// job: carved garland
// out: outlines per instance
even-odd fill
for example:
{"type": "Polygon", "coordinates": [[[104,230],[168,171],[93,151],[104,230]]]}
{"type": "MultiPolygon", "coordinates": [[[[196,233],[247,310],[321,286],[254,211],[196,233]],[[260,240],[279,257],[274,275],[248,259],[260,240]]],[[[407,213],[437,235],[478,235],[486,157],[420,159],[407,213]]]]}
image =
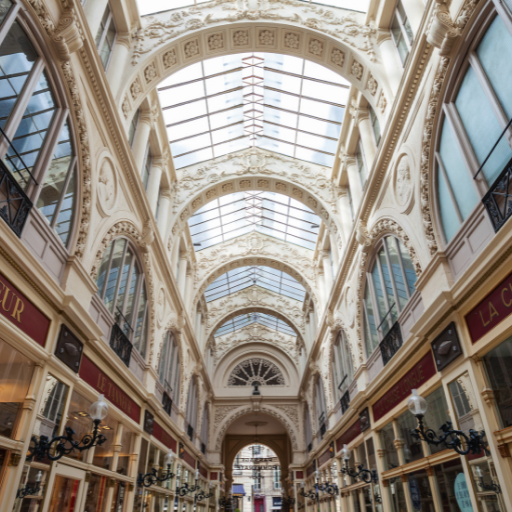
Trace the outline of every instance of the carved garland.
{"type": "Polygon", "coordinates": [[[147,240],[146,228],[141,236],[138,229],[129,221],[120,221],[111,227],[102,240],[96,253],[96,257],[90,272],[91,278],[95,281],[97,277],[99,266],[106,249],[112,240],[121,236],[125,236],[132,240],[136,246],[140,249],[143,263],[146,282],[148,287],[150,328],[149,333],[149,353],[148,364],[151,365],[153,361],[156,326],[156,302],[154,288],[154,284],[151,261],[148,243],[144,240],[147,240]]]}
{"type": "Polygon", "coordinates": [[[363,365],[364,361],[362,318],[363,312],[362,304],[363,302],[363,292],[365,285],[365,281],[367,262],[370,249],[378,240],[387,234],[393,234],[399,239],[407,250],[415,270],[416,276],[420,276],[422,271],[418,256],[408,236],[401,226],[396,221],[389,219],[381,219],[375,225],[369,233],[363,225],[359,225],[358,232],[358,238],[363,247],[359,264],[357,287],[356,289],[357,303],[356,323],[357,343],[359,355],[359,363],[363,365]]]}

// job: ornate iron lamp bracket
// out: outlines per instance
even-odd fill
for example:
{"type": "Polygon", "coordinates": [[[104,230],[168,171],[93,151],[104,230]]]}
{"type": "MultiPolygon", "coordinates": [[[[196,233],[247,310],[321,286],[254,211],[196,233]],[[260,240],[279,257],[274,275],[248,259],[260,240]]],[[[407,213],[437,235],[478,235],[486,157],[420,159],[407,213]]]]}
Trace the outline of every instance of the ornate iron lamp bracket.
{"type": "Polygon", "coordinates": [[[152,468],[151,471],[144,475],[141,472],[137,480],[137,485],[141,487],[149,487],[159,482],[163,482],[171,479],[176,475],[170,471],[170,463],[167,467],[167,471],[162,473],[162,474],[159,478],[156,468],[152,468]]]}
{"type": "Polygon", "coordinates": [[[357,478],[359,477],[362,481],[366,483],[377,482],[378,478],[377,471],[373,470],[365,469],[363,464],[359,464],[356,468],[360,471],[356,471],[354,468],[348,467],[346,464],[342,469],[341,467],[340,473],[345,474],[353,478],[357,478]]]}

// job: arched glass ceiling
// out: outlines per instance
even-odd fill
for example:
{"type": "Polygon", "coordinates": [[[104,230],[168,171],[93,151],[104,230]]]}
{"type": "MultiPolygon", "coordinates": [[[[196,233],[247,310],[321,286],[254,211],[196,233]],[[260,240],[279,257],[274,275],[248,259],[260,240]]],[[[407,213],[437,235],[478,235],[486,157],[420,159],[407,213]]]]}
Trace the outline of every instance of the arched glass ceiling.
{"type": "Polygon", "coordinates": [[[291,336],[296,336],[295,330],[287,323],[272,315],[258,312],[254,312],[237,316],[223,324],[214,334],[215,337],[221,336],[235,331],[253,323],[257,323],[291,336]]]}
{"type": "MultiPolygon", "coordinates": [[[[182,8],[205,3],[212,0],[137,0],[138,8],[141,16],[147,15],[169,10],[182,8]]],[[[299,0],[305,3],[310,3],[324,5],[331,7],[335,7],[363,12],[367,11],[369,0],[327,0],[323,1],[299,0]]]]}
{"type": "Polygon", "coordinates": [[[246,266],[231,270],[221,276],[208,286],[204,294],[207,303],[251,286],[256,285],[266,289],[286,296],[299,301],[304,300],[306,290],[299,282],[289,275],[281,271],[265,266],[254,266],[250,267],[246,266]]]}
{"type": "Polygon", "coordinates": [[[303,160],[329,166],[333,164],[349,89],[349,82],[333,71],[313,62],[293,56],[265,53],[247,53],[212,58],[191,65],[172,75],[160,84],[158,91],[175,166],[180,168],[254,146],[263,148],[303,160]]]}
{"type": "Polygon", "coordinates": [[[191,236],[195,247],[197,251],[250,232],[255,231],[313,250],[316,244],[321,220],[316,214],[302,203],[282,194],[264,191],[249,191],[229,194],[218,199],[213,200],[197,211],[188,221],[191,236]]]}

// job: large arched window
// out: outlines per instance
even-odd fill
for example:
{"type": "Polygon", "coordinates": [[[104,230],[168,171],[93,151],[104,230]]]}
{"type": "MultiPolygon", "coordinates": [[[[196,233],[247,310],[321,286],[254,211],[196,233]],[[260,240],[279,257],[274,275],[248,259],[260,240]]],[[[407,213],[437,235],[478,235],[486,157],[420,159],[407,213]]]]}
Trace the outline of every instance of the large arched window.
{"type": "Polygon", "coordinates": [[[104,253],[99,269],[96,283],[98,287],[98,294],[103,300],[106,307],[116,320],[111,337],[111,345],[128,366],[130,359],[131,347],[126,348],[126,342],[120,346],[113,347],[114,334],[121,332],[144,359],[146,351],[148,320],[148,304],[145,280],[144,274],[139,263],[132,244],[125,238],[120,237],[111,242],[104,253]],[[118,352],[117,348],[123,349],[118,352]]]}
{"type": "Polygon", "coordinates": [[[304,418],[305,428],[305,436],[306,448],[307,452],[311,451],[312,449],[312,440],[313,442],[312,429],[311,418],[310,414],[309,407],[306,403],[305,406],[304,418]]]}
{"type": "MultiPolygon", "coordinates": [[[[435,155],[436,168],[437,206],[446,244],[452,241],[465,221],[470,218],[481,200],[487,203],[486,194],[494,189],[493,185],[501,181],[500,176],[508,168],[512,155],[512,130],[508,125],[512,115],[512,100],[510,80],[512,76],[512,62],[509,57],[512,53],[512,26],[510,22],[492,14],[470,47],[459,74],[453,81],[454,85],[446,96],[441,118],[441,128],[435,155]]],[[[495,229],[499,229],[510,213],[503,198],[491,197],[487,207],[495,229]]],[[[486,236],[489,230],[486,225],[479,233],[479,237],[486,236]]],[[[471,246],[478,247],[473,235],[471,246]]],[[[471,225],[471,233],[477,233],[475,226],[471,225]]]]}
{"type": "Polygon", "coordinates": [[[348,392],[348,387],[352,381],[353,375],[352,361],[348,345],[348,341],[344,332],[340,331],[333,346],[332,367],[333,392],[337,401],[343,400],[341,407],[344,413],[349,404],[348,392]]]}
{"type": "Polygon", "coordinates": [[[178,344],[175,336],[173,332],[169,331],[164,341],[159,363],[159,381],[163,388],[162,397],[162,403],[167,413],[171,415],[173,409],[176,411],[179,403],[180,383],[180,361],[178,344]]]}
{"type": "Polygon", "coordinates": [[[194,440],[194,435],[196,431],[197,426],[198,406],[198,400],[197,377],[193,376],[190,382],[187,400],[186,418],[187,428],[187,434],[192,441],[194,440]]]}
{"type": "Polygon", "coordinates": [[[416,275],[413,264],[407,251],[401,242],[393,236],[389,236],[382,239],[376,249],[376,254],[370,269],[367,273],[366,285],[363,304],[363,327],[367,356],[369,357],[374,350],[388,333],[397,321],[400,314],[404,309],[415,290],[416,275]]]}
{"type": "Polygon", "coordinates": [[[327,429],[327,425],[328,421],[327,416],[327,410],[324,389],[322,380],[320,376],[317,376],[315,383],[315,408],[317,424],[319,438],[322,439],[327,429]]]}
{"type": "MultiPolygon", "coordinates": [[[[6,1],[3,13],[0,47],[0,125],[1,131],[0,158],[8,170],[0,169],[4,179],[6,171],[15,179],[30,201],[42,214],[41,218],[58,236],[63,245],[68,246],[71,236],[76,197],[77,165],[69,114],[63,95],[56,86],[50,69],[41,52],[30,35],[20,10],[20,5],[6,1]]],[[[0,188],[0,202],[10,210],[2,216],[20,237],[27,212],[22,205],[14,218],[17,202],[7,202],[8,182],[2,178],[0,188]]],[[[9,197],[13,198],[13,190],[9,188],[9,197]]]]}

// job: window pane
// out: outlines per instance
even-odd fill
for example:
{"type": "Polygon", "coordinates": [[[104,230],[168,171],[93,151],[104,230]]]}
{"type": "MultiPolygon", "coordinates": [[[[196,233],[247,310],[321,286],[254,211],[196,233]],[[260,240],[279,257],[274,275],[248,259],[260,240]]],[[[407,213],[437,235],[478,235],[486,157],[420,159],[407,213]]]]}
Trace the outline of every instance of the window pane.
{"type": "MultiPolygon", "coordinates": [[[[92,402],[78,393],[77,391],[72,391],[67,417],[66,426],[71,428],[76,432],[75,439],[82,439],[83,436],[91,432],[93,427],[92,420],[89,414],[89,410],[92,404],[92,402]]],[[[79,452],[81,451],[76,450],[67,455],[68,457],[83,461],[87,455],[87,451],[79,452]]]]}
{"type": "Polygon", "coordinates": [[[417,279],[416,273],[412,262],[408,252],[405,247],[400,241],[396,240],[400,249],[402,262],[405,273],[410,295],[414,294],[415,288],[415,283],[417,279]]]}
{"type": "Polygon", "coordinates": [[[114,243],[110,243],[105,252],[102,258],[98,272],[96,283],[98,287],[98,294],[103,297],[103,286],[104,288],[106,274],[110,260],[110,256],[114,243]]]}
{"type": "Polygon", "coordinates": [[[477,54],[484,69],[508,118],[512,118],[512,96],[510,93],[510,84],[512,81],[512,63],[509,57],[512,53],[512,38],[500,16],[496,16],[490,27],[477,48],[477,54]]]}
{"type": "Polygon", "coordinates": [[[124,302],[127,283],[129,271],[133,260],[133,255],[132,250],[128,249],[125,256],[121,271],[121,276],[117,298],[115,316],[119,311],[124,315],[124,302]]]}
{"type": "Polygon", "coordinates": [[[145,353],[146,339],[146,333],[147,329],[145,320],[146,314],[146,304],[147,300],[146,293],[144,286],[142,286],[141,294],[140,294],[138,311],[134,328],[133,346],[138,350],[140,354],[144,357],[145,353]]]}
{"type": "Polygon", "coordinates": [[[479,200],[473,185],[471,176],[466,168],[459,150],[457,144],[454,131],[446,118],[443,125],[439,152],[458,206],[463,219],[467,217],[475,207],[479,200]]]}
{"type": "Polygon", "coordinates": [[[104,301],[109,311],[113,312],[114,295],[116,288],[121,269],[123,255],[126,244],[127,243],[125,239],[119,239],[114,242],[114,249],[111,266],[107,283],[105,293],[104,301]]]}
{"type": "MultiPolygon", "coordinates": [[[[397,307],[392,285],[389,267],[384,249],[379,250],[379,259],[381,266],[384,283],[386,289],[387,299],[391,313],[388,319],[393,323],[396,321],[397,307]]],[[[386,326],[387,322],[384,322],[382,327],[385,332],[387,332],[386,326]]],[[[389,312],[386,311],[385,314],[389,312]]]]}
{"type": "MultiPolygon", "coordinates": [[[[52,224],[59,200],[60,200],[73,156],[73,148],[71,143],[68,123],[66,123],[62,129],[56,149],[52,160],[45,176],[45,180],[38,200],[37,205],[50,224],[52,224]]],[[[74,183],[69,182],[65,196],[61,209],[61,214],[59,217],[59,225],[56,229],[64,244],[66,244],[69,231],[73,207],[75,190],[74,183]]]]}
{"type": "Polygon", "coordinates": [[[0,0],[0,25],[1,25],[9,12],[12,6],[12,4],[11,0],[0,0]]]}
{"type": "MultiPolygon", "coordinates": [[[[0,127],[4,128],[7,119],[10,114],[19,95],[38,56],[30,41],[18,23],[14,22],[0,47],[0,127]]],[[[6,5],[3,1],[1,5],[6,5]]]]}
{"type": "Polygon", "coordinates": [[[379,316],[379,323],[383,320],[387,312],[387,308],[382,287],[378,265],[375,262],[372,272],[371,271],[373,286],[374,284],[375,297],[377,301],[378,312],[379,316]]]}
{"type": "Polygon", "coordinates": [[[377,326],[369,287],[369,282],[367,282],[365,294],[365,317],[367,322],[364,322],[365,334],[365,341],[366,345],[367,357],[369,357],[375,348],[379,343],[376,327],[377,326]],[[367,323],[369,324],[369,333],[368,330],[367,323]]]}
{"type": "Polygon", "coordinates": [[[126,302],[125,311],[124,315],[127,321],[131,324],[132,320],[133,306],[138,283],[140,275],[137,263],[135,262],[132,269],[132,274],[130,280],[129,291],[126,302]]]}
{"type": "MultiPolygon", "coordinates": [[[[23,163],[32,171],[41,150],[52,121],[56,107],[53,98],[49,83],[44,72],[40,78],[21,121],[12,140],[14,147],[23,160],[23,163]]],[[[13,149],[9,147],[7,159],[11,161],[14,168],[18,169],[25,166],[20,162],[13,149]]],[[[27,172],[24,172],[22,183],[27,183],[29,178],[27,172]]]]}
{"type": "Polygon", "coordinates": [[[458,230],[460,225],[455,207],[445,179],[442,171],[438,165],[437,174],[437,187],[438,201],[444,235],[447,243],[451,240],[458,230]]]}
{"type": "MultiPolygon", "coordinates": [[[[455,102],[457,109],[475,153],[480,164],[484,161],[499,137],[503,129],[499,124],[497,119],[473,69],[470,66],[464,78],[455,102]]],[[[483,168],[483,172],[490,186],[494,182],[512,156],[512,150],[504,137],[498,145],[483,168]]]]}
{"type": "Polygon", "coordinates": [[[393,237],[389,237],[385,239],[387,247],[395,285],[398,294],[398,298],[400,309],[402,309],[408,303],[408,296],[400,263],[400,257],[398,253],[397,246],[398,241],[393,237]]]}
{"type": "Polygon", "coordinates": [[[64,245],[67,245],[72,225],[72,221],[74,212],[74,208],[76,188],[76,168],[73,167],[66,192],[62,202],[55,226],[56,231],[64,245]]]}

